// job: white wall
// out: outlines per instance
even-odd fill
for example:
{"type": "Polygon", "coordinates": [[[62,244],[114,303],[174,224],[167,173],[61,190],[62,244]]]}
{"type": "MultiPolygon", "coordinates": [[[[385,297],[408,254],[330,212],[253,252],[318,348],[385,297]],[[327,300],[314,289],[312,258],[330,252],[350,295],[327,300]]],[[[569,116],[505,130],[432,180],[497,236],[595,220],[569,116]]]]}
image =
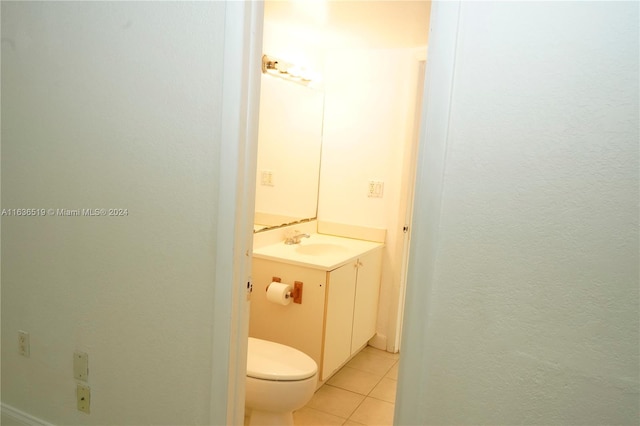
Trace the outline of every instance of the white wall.
{"type": "Polygon", "coordinates": [[[419,181],[396,414],[396,424],[638,424],[639,408],[638,217],[639,9],[637,3],[548,3],[483,3],[461,2],[434,5],[428,67],[426,128],[420,160],[419,181]]]}
{"type": "MultiPolygon", "coordinates": [[[[395,312],[402,261],[402,231],[404,216],[400,203],[404,191],[403,180],[405,152],[411,149],[413,130],[418,68],[421,49],[333,49],[325,52],[325,109],[318,216],[318,220],[358,226],[387,229],[387,235],[383,262],[380,304],[377,330],[380,335],[387,336],[395,329],[395,318],[389,318],[390,309],[395,312]],[[370,198],[367,194],[369,180],[384,181],[383,198],[370,198]]],[[[386,346],[393,351],[393,341],[388,341],[386,346]]]]}
{"type": "Polygon", "coordinates": [[[220,131],[223,37],[225,6],[222,2],[188,3],[2,2],[2,208],[127,208],[126,217],[2,217],[2,403],[56,424],[209,424],[213,357],[214,296],[220,131]],[[88,351],[92,397],[90,416],[76,411],[72,356],[75,349],[88,351]],[[31,357],[17,355],[17,330],[31,333],[31,357]]]}

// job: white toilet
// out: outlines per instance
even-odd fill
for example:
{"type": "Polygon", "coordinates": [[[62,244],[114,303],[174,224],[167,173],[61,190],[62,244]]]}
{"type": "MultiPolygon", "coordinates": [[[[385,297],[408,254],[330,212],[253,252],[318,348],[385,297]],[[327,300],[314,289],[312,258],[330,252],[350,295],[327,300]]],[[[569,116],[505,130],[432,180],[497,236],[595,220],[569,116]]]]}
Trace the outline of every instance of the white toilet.
{"type": "Polygon", "coordinates": [[[297,349],[277,343],[249,337],[248,347],[246,387],[246,400],[245,404],[250,417],[248,425],[272,426],[293,425],[293,411],[303,407],[312,397],[316,388],[317,380],[317,364],[312,358],[297,349]]]}

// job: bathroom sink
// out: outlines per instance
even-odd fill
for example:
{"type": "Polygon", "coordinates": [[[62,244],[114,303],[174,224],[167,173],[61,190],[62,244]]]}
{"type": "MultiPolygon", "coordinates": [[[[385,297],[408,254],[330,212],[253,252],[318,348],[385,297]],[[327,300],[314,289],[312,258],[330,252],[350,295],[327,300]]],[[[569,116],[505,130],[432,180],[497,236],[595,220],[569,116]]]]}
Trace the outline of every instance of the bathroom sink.
{"type": "Polygon", "coordinates": [[[326,271],[331,271],[371,251],[382,247],[383,243],[309,232],[309,237],[303,237],[301,241],[295,244],[286,244],[280,239],[273,238],[269,244],[254,245],[253,254],[254,258],[286,263],[326,271]]]}
{"type": "Polygon", "coordinates": [[[300,254],[307,255],[314,255],[316,256],[332,254],[343,253],[347,252],[349,250],[347,248],[341,245],[328,243],[312,243],[310,244],[306,244],[296,247],[296,251],[300,254]]]}

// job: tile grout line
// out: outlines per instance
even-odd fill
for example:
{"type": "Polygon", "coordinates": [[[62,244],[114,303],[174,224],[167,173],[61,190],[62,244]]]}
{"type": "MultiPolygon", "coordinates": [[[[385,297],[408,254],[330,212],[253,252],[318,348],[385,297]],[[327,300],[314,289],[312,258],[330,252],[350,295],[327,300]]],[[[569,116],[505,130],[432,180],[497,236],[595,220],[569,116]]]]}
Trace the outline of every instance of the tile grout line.
{"type": "MultiPolygon", "coordinates": [[[[398,361],[396,360],[392,366],[381,376],[379,380],[371,389],[365,396],[364,394],[365,397],[358,405],[349,416],[343,424],[343,426],[346,422],[350,421],[353,415],[364,402],[367,398],[372,398],[378,401],[387,402],[388,404],[388,401],[384,401],[374,397],[370,396],[371,392],[379,385],[391,369],[395,366],[398,361]]],[[[393,404],[395,408],[395,403],[393,403],[393,404]]],[[[360,370],[358,371],[362,371],[364,370],[360,370]]]]}
{"type": "MultiPolygon", "coordinates": [[[[394,361],[386,371],[380,375],[376,373],[351,366],[345,365],[342,368],[348,367],[352,369],[379,377],[376,382],[366,394],[364,394],[348,389],[325,382],[316,392],[325,386],[349,392],[364,397],[356,406],[341,424],[343,425],[350,421],[359,423],[352,419],[353,416],[356,412],[366,400],[368,398],[381,402],[393,405],[395,408],[395,400],[393,403],[370,395],[381,383],[385,378],[389,378],[389,380],[393,380],[397,384],[397,379],[394,379],[387,377],[388,373],[399,363],[399,358],[395,359],[367,351],[369,355],[371,355],[375,358],[390,360],[391,358],[394,361]]],[[[326,411],[322,409],[305,406],[305,407],[313,410],[319,412],[339,418],[343,418],[342,417],[326,411]]]]}
{"type": "MultiPolygon", "coordinates": [[[[353,393],[359,395],[364,396],[364,397],[353,410],[345,420],[344,424],[352,419],[351,418],[357,410],[364,402],[367,398],[371,398],[380,401],[388,403],[390,402],[382,400],[381,399],[370,396],[371,392],[376,388],[385,377],[388,372],[388,370],[386,374],[381,376],[380,378],[367,394],[363,394],[346,389],[326,383],[321,386],[321,388],[325,386],[329,386],[334,388],[353,393]]],[[[338,417],[340,417],[333,414],[325,411],[318,408],[314,408],[315,410],[338,417]]],[[[394,363],[389,370],[396,364],[394,363]]],[[[357,371],[363,371],[362,369],[357,371]]]]}

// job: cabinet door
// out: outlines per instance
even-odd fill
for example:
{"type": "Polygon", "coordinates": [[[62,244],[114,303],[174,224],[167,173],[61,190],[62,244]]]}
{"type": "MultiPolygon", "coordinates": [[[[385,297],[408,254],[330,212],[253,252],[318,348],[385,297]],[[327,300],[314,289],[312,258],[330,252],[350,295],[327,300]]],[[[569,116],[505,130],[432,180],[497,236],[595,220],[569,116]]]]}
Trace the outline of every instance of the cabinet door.
{"type": "Polygon", "coordinates": [[[322,373],[321,380],[325,380],[329,376],[347,360],[351,354],[352,329],[356,276],[356,263],[352,262],[328,273],[327,295],[325,321],[322,373]]]}
{"type": "Polygon", "coordinates": [[[381,270],[381,261],[382,249],[377,249],[360,257],[358,265],[353,321],[353,332],[351,346],[351,353],[355,352],[368,342],[375,334],[376,328],[381,270]]]}

